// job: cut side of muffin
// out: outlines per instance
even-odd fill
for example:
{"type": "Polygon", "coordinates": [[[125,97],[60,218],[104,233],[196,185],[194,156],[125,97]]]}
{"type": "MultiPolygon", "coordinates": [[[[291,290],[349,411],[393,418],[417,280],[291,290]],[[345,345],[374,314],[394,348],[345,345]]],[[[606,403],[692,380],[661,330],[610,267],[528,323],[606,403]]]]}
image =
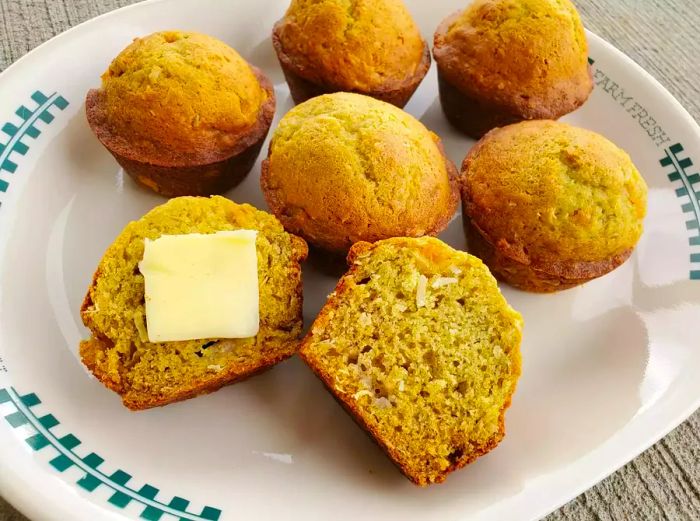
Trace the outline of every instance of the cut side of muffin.
{"type": "Polygon", "coordinates": [[[296,353],[302,329],[302,288],[300,263],[307,257],[307,246],[303,240],[286,232],[274,217],[249,205],[239,205],[221,197],[204,198],[181,197],[155,208],[139,220],[129,224],[107,250],[98,267],[81,309],[82,322],[91,330],[91,337],[80,344],[80,353],[83,363],[106,386],[121,395],[125,406],[134,410],[160,406],[212,391],[263,370],[296,353]],[[220,339],[214,338],[156,343],[149,342],[146,324],[143,275],[139,271],[139,263],[143,258],[145,238],[153,240],[165,235],[196,233],[206,234],[237,229],[257,230],[256,246],[259,289],[259,332],[254,338],[220,339]]]}
{"type": "Polygon", "coordinates": [[[419,485],[443,482],[449,472],[462,467],[495,447],[504,435],[504,414],[511,401],[521,369],[520,349],[522,317],[507,304],[488,270],[480,260],[466,253],[454,250],[436,238],[391,238],[373,244],[361,242],[353,246],[348,257],[349,271],[340,281],[302,343],[300,355],[354,419],[368,432],[409,479],[419,485]]]}

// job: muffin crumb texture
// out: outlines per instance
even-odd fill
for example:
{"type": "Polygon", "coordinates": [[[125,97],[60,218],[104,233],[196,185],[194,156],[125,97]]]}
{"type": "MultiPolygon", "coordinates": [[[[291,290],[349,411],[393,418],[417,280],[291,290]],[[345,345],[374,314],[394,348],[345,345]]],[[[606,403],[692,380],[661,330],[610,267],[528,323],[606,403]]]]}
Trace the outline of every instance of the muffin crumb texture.
{"type": "Polygon", "coordinates": [[[415,72],[422,60],[425,44],[413,19],[401,0],[292,0],[290,7],[276,28],[285,54],[294,57],[298,70],[307,80],[322,84],[330,84],[342,89],[365,92],[384,86],[400,83],[415,72]]]}
{"type": "Polygon", "coordinates": [[[267,94],[260,84],[249,64],[233,49],[221,41],[199,33],[175,31],[164,31],[136,39],[116,57],[102,77],[102,92],[105,116],[113,135],[123,139],[145,156],[158,156],[170,153],[181,154],[185,151],[194,158],[198,156],[206,157],[214,150],[228,150],[236,145],[238,136],[254,125],[267,94]]]}
{"type": "Polygon", "coordinates": [[[374,243],[357,243],[350,252],[351,269],[341,280],[304,341],[300,354],[361,425],[368,430],[407,476],[420,486],[443,481],[448,472],[463,466],[496,446],[504,434],[504,411],[509,406],[521,368],[520,350],[522,319],[507,303],[499,291],[495,280],[479,259],[463,252],[457,252],[437,239],[429,238],[410,239],[398,238],[374,243]]]}
{"type": "Polygon", "coordinates": [[[205,198],[181,197],[155,208],[139,220],[129,224],[108,249],[100,263],[82,309],[83,322],[92,331],[92,338],[81,343],[81,356],[84,362],[103,383],[121,395],[128,407],[136,409],[164,404],[215,388],[292,355],[296,350],[301,329],[301,277],[299,263],[306,255],[306,245],[298,238],[286,233],[275,218],[246,204],[238,205],[221,197],[205,198]],[[153,240],[165,234],[209,233],[236,229],[253,229],[259,232],[256,241],[260,306],[260,329],[257,336],[244,339],[209,339],[156,343],[149,343],[146,328],[144,294],[144,278],[137,268],[143,256],[145,238],[153,240]]]}

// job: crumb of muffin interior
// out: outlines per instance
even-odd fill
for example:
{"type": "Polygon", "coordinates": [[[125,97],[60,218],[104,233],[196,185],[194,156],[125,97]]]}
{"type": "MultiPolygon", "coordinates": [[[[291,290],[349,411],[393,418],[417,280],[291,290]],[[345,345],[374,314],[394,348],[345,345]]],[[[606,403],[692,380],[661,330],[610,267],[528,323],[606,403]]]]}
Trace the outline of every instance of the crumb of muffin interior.
{"type": "Polygon", "coordinates": [[[409,479],[419,485],[443,482],[450,472],[462,467],[495,447],[505,435],[504,414],[510,404],[521,369],[520,347],[523,318],[507,304],[491,274],[478,258],[451,248],[436,238],[392,238],[372,244],[362,242],[354,245],[348,257],[349,271],[340,281],[303,341],[300,355],[354,419],[368,432],[409,479]]]}

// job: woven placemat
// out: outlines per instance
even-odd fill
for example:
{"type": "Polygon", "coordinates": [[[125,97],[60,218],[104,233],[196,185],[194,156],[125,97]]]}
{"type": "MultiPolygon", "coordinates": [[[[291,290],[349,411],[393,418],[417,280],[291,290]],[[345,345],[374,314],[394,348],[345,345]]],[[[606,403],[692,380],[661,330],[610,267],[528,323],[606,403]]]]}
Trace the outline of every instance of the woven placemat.
{"type": "MultiPolygon", "coordinates": [[[[639,457],[597,485],[546,518],[546,521],[645,520],[700,520],[700,412],[696,412],[691,418],[639,457]]],[[[696,120],[700,122],[700,3],[695,0],[576,0],[576,4],[587,27],[623,51],[659,80],[685,107],[696,120]]],[[[8,65],[36,46],[74,25],[105,12],[135,2],[131,0],[0,0],[0,70],[4,70],[8,65]]],[[[0,521],[28,521],[8,504],[0,498],[0,521]]]]}

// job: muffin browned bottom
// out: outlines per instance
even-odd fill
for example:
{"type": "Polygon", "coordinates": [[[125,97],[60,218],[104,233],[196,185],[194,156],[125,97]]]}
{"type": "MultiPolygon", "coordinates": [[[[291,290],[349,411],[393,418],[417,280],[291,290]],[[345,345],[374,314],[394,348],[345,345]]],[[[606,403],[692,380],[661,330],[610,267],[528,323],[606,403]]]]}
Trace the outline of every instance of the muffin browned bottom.
{"type": "Polygon", "coordinates": [[[110,152],[125,172],[140,185],[150,189],[166,197],[190,196],[204,196],[220,194],[232,188],[241,182],[252,168],[258,156],[267,133],[266,131],[257,141],[240,153],[225,160],[204,165],[184,166],[160,166],[137,160],[132,160],[111,150],[110,152]]]}
{"type": "Polygon", "coordinates": [[[310,81],[303,77],[293,58],[285,53],[275,27],[272,36],[273,45],[290,91],[294,104],[299,104],[311,98],[324,94],[336,92],[353,92],[366,95],[394,105],[400,108],[405,106],[427,73],[430,66],[431,60],[429,46],[425,44],[422,60],[414,74],[402,81],[368,91],[346,89],[342,87],[328,83],[321,84],[310,81]]]}
{"type": "Polygon", "coordinates": [[[631,248],[619,254],[601,261],[568,263],[562,262],[554,262],[536,265],[523,263],[507,255],[487,237],[485,233],[475,225],[463,210],[463,219],[469,252],[478,257],[485,263],[496,278],[524,291],[543,293],[549,293],[567,289],[574,287],[609,273],[621,265],[628,259],[632,252],[631,248]]]}
{"type": "Polygon", "coordinates": [[[223,193],[240,183],[253,167],[270,127],[275,111],[275,97],[272,85],[265,75],[257,68],[251,67],[261,85],[268,94],[268,98],[262,106],[255,124],[238,137],[237,144],[227,157],[209,162],[188,164],[174,157],[171,161],[147,157],[142,154],[135,154],[118,145],[106,123],[99,89],[92,89],[88,92],[86,100],[86,112],[88,121],[93,131],[100,141],[127,173],[139,184],[167,197],[186,196],[204,196],[223,193]]]}
{"type": "Polygon", "coordinates": [[[438,82],[440,103],[446,119],[458,130],[475,139],[479,139],[491,129],[518,122],[527,119],[522,116],[487,103],[465,94],[448,81],[438,65],[438,82]]]}

